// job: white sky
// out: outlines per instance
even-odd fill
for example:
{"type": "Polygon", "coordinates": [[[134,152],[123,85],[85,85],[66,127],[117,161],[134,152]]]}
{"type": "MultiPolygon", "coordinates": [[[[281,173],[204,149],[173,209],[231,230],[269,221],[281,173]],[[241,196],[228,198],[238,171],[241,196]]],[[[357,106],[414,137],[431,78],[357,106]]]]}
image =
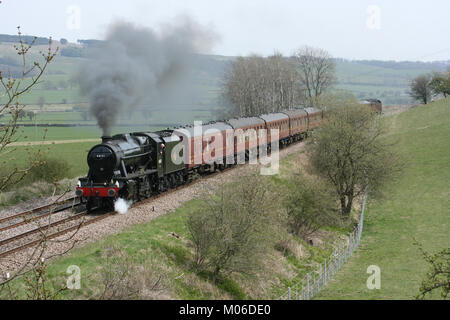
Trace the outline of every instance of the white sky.
{"type": "Polygon", "coordinates": [[[450,59],[450,0],[259,0],[108,0],[1,0],[0,9],[0,33],[15,34],[17,25],[21,26],[23,33],[41,36],[51,36],[55,39],[66,38],[73,42],[79,39],[102,39],[109,24],[119,19],[154,28],[163,23],[172,21],[178,16],[183,14],[191,17],[199,23],[213,29],[221,38],[214,48],[212,53],[224,55],[246,55],[250,53],[271,54],[276,49],[287,56],[303,44],[327,49],[333,56],[351,59],[411,60],[421,60],[425,61],[450,59]]]}

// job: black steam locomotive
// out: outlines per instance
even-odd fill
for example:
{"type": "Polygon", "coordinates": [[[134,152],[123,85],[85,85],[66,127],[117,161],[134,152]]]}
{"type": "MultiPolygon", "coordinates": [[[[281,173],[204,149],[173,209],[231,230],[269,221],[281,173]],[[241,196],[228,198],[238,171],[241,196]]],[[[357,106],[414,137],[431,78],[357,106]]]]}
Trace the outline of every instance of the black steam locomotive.
{"type": "Polygon", "coordinates": [[[172,135],[172,131],[162,131],[158,132],[141,132],[111,136],[102,136],[102,143],[93,147],[89,152],[87,158],[89,169],[87,176],[79,179],[76,195],[86,201],[87,211],[95,207],[113,208],[113,200],[120,198],[138,201],[153,194],[161,192],[185,182],[186,174],[184,164],[176,165],[171,161],[170,156],[166,157],[166,153],[170,155],[172,148],[180,142],[180,137],[172,135]],[[168,176],[173,180],[168,182],[168,176]]]}

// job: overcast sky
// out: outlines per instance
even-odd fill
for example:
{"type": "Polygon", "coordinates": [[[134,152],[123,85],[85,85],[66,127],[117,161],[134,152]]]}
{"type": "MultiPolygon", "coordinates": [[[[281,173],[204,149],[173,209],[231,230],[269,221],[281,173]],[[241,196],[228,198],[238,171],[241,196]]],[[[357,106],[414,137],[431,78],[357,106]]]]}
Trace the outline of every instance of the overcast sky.
{"type": "Polygon", "coordinates": [[[352,59],[411,60],[421,60],[425,61],[450,59],[450,0],[307,0],[131,0],[125,1],[110,0],[1,0],[0,9],[0,33],[14,34],[18,25],[22,28],[23,33],[41,36],[51,36],[55,39],[66,38],[74,43],[77,39],[103,39],[108,25],[116,20],[130,21],[142,26],[157,28],[163,23],[172,21],[181,15],[188,15],[201,24],[215,31],[220,37],[212,53],[224,55],[246,55],[252,53],[267,55],[277,50],[288,56],[301,45],[307,45],[324,48],[334,56],[352,59]]]}

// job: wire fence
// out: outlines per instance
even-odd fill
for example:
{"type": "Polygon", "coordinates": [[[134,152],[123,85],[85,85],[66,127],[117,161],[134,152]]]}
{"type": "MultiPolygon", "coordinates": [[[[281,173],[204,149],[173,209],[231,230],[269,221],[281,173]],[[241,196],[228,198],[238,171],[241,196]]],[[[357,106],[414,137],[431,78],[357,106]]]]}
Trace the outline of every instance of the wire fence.
{"type": "Polygon", "coordinates": [[[352,255],[355,250],[359,245],[363,228],[365,206],[366,208],[367,191],[363,198],[363,202],[359,222],[355,229],[350,233],[348,242],[341,242],[329,257],[320,265],[320,269],[313,272],[307,273],[303,280],[294,286],[288,288],[287,292],[280,297],[279,300],[310,300],[320,292],[324,288],[337,272],[346,262],[352,255]]]}

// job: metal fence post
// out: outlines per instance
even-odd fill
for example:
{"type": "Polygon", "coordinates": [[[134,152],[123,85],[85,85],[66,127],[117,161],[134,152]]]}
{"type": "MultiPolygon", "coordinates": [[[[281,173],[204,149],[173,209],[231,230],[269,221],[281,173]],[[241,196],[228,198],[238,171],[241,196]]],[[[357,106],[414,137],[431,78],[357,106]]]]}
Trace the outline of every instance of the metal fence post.
{"type": "Polygon", "coordinates": [[[302,300],[306,300],[305,287],[306,287],[305,282],[306,284],[305,277],[302,282],[302,300]]]}
{"type": "Polygon", "coordinates": [[[307,288],[307,300],[309,300],[310,292],[309,276],[309,272],[306,276],[307,288]]]}

